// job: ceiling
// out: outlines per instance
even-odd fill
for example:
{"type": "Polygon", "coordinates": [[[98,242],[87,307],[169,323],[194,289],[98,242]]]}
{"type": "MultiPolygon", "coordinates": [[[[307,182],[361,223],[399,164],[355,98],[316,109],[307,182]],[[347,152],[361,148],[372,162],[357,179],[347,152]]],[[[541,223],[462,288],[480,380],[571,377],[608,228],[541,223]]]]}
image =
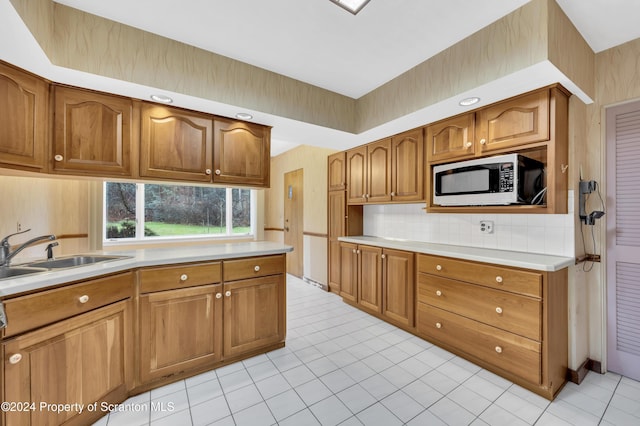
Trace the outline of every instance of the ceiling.
{"type": "MultiPolygon", "coordinates": [[[[237,1],[205,0],[109,0],[54,0],[59,3],[207,50],[357,99],[434,55],[525,4],[529,0],[487,0],[479,1],[457,0],[371,0],[359,14],[355,16],[327,0],[253,0],[237,1]]],[[[636,19],[640,14],[640,0],[556,0],[594,51],[598,52],[640,37],[640,27],[636,19]]],[[[273,120],[274,155],[300,143],[314,143],[315,138],[302,136],[300,132],[324,130],[285,121],[273,120]]],[[[0,41],[0,58],[12,57],[11,49],[34,49],[32,40],[25,41],[11,33],[10,41],[0,41]]],[[[15,31],[24,32],[27,28],[18,28],[1,9],[10,7],[9,0],[0,0],[0,26],[11,24],[15,31]]],[[[330,137],[348,145],[348,135],[334,134],[330,137]]],[[[64,78],[64,71],[56,70],[59,80],[64,78]]],[[[386,135],[395,133],[392,125],[386,135]]],[[[327,140],[324,135],[317,140],[327,140]]],[[[0,29],[0,40],[4,38],[0,29]]]]}

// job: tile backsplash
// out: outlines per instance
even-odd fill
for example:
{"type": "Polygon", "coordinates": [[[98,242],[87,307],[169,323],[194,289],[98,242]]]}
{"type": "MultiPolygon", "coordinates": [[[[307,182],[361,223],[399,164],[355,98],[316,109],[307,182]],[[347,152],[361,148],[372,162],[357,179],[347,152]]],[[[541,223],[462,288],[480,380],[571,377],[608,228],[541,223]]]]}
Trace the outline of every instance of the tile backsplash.
{"type": "Polygon", "coordinates": [[[364,205],[364,235],[402,239],[425,242],[479,247],[573,257],[575,253],[574,240],[573,191],[569,191],[569,213],[562,215],[530,214],[469,214],[425,213],[424,203],[410,204],[364,205]],[[480,221],[494,221],[494,231],[490,234],[480,233],[480,221]]]}

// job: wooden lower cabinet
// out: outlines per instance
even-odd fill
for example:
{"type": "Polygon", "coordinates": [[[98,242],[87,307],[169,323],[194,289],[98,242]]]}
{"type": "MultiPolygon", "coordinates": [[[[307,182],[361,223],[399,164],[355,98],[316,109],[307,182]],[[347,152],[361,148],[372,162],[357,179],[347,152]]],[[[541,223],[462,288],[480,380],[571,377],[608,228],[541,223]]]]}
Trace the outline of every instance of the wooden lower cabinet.
{"type": "Polygon", "coordinates": [[[145,294],[140,297],[140,380],[145,383],[163,377],[186,371],[221,360],[222,332],[222,284],[216,284],[145,294]]]}
{"type": "Polygon", "coordinates": [[[225,357],[232,357],[284,341],[286,330],[285,281],[284,274],[274,275],[231,282],[224,284],[224,339],[223,352],[225,357]]]}
{"type": "Polygon", "coordinates": [[[38,425],[87,424],[104,415],[104,411],[90,412],[86,409],[88,404],[98,401],[98,407],[102,403],[117,403],[126,399],[132,378],[133,360],[131,325],[131,302],[127,299],[2,342],[4,361],[4,401],[32,405],[30,410],[3,411],[5,425],[38,425]],[[56,410],[57,405],[46,404],[72,404],[65,409],[56,410]],[[81,412],[75,404],[81,404],[85,409],[81,412]]]}
{"type": "Polygon", "coordinates": [[[384,249],[382,254],[383,270],[382,301],[382,315],[392,322],[398,325],[410,328],[414,328],[415,300],[415,253],[397,250],[384,249]]]}

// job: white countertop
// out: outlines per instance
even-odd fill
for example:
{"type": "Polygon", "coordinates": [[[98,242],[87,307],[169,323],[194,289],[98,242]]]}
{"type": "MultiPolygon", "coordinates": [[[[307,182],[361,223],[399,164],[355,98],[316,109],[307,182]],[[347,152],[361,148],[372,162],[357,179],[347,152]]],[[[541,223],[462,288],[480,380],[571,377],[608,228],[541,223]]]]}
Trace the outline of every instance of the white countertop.
{"type": "Polygon", "coordinates": [[[339,241],[421,253],[501,265],[543,271],[557,271],[575,264],[575,258],[522,252],[472,247],[430,243],[366,236],[354,236],[352,237],[338,237],[339,241]]]}
{"type": "Polygon", "coordinates": [[[98,254],[128,256],[128,258],[65,269],[55,270],[12,278],[0,280],[0,297],[6,296],[56,285],[142,267],[183,263],[280,254],[292,251],[293,247],[275,242],[262,241],[258,242],[231,243],[181,247],[143,249],[127,251],[106,251],[94,252],[90,254],[98,254]]]}

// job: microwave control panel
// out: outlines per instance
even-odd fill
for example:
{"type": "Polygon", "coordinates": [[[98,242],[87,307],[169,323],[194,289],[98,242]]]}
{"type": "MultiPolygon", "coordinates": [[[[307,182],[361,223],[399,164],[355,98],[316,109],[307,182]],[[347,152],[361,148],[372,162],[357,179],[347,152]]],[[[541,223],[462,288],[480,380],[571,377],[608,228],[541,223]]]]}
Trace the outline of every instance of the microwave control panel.
{"type": "Polygon", "coordinates": [[[499,178],[499,192],[513,192],[514,188],[514,168],[513,163],[504,163],[500,165],[499,178]]]}

